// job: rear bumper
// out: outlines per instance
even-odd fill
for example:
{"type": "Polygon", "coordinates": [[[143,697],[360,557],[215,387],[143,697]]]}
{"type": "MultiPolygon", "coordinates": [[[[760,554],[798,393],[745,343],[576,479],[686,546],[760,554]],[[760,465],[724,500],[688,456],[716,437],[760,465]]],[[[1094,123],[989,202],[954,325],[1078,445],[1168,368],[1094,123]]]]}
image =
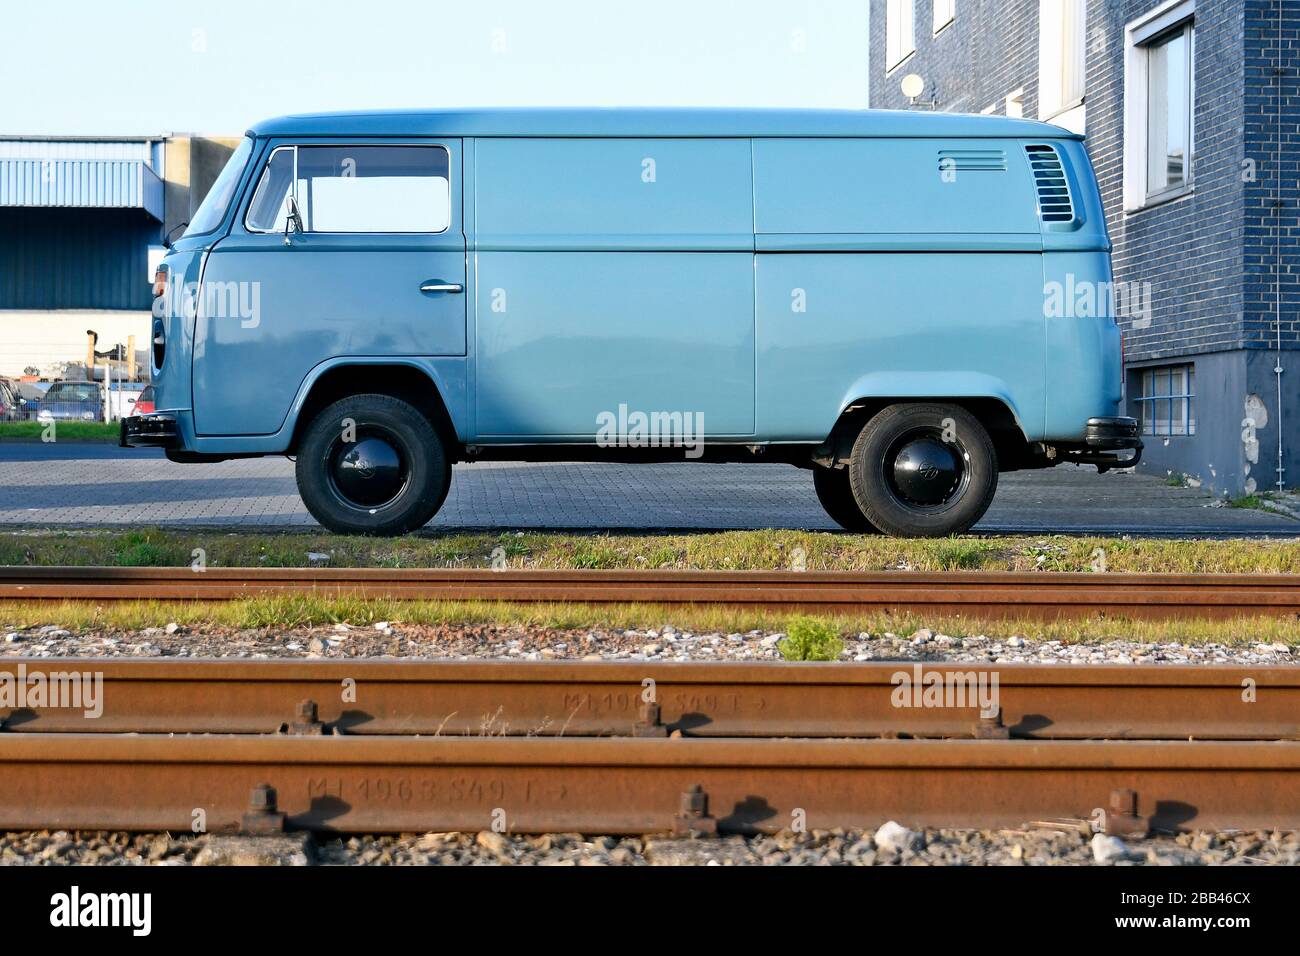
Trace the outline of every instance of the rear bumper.
{"type": "Polygon", "coordinates": [[[1060,460],[1094,465],[1103,473],[1112,468],[1124,468],[1136,465],[1141,459],[1143,443],[1139,435],[1139,422],[1132,417],[1097,417],[1088,419],[1085,429],[1085,436],[1083,442],[1052,443],[1060,460]],[[1132,456],[1122,457],[1115,452],[1133,451],[1132,456]]]}
{"type": "Polygon", "coordinates": [[[123,418],[120,423],[120,447],[150,447],[173,448],[179,444],[179,432],[177,420],[174,416],[163,414],[143,414],[123,418]]]}
{"type": "Polygon", "coordinates": [[[1128,417],[1089,418],[1086,427],[1085,445],[1090,448],[1101,449],[1135,449],[1140,451],[1143,447],[1143,442],[1138,436],[1139,425],[1136,419],[1128,417]]]}

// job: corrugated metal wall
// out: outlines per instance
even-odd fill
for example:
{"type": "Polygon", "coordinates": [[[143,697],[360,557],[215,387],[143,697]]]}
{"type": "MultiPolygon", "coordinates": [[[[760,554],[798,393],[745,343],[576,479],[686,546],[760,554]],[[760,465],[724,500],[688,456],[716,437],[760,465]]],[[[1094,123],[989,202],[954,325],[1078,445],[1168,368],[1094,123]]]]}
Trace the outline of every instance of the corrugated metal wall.
{"type": "Polygon", "coordinates": [[[163,218],[163,183],[156,173],[143,162],[122,160],[24,159],[0,158],[0,206],[40,206],[118,208],[143,208],[161,222],[163,218]]]}
{"type": "Polygon", "coordinates": [[[148,264],[148,245],[159,241],[159,223],[141,209],[75,209],[46,207],[42,208],[0,208],[0,309],[149,309],[152,300],[148,264]]]}
{"type": "Polygon", "coordinates": [[[155,144],[162,141],[130,140],[123,141],[26,139],[0,139],[0,159],[70,159],[121,160],[153,162],[155,144]]]}

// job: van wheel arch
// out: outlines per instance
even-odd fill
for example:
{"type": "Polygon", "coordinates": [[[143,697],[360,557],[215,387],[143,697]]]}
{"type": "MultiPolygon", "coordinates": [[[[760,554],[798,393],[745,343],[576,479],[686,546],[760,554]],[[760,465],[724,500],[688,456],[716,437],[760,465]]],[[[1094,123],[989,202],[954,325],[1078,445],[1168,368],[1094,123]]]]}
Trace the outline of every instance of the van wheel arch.
{"type": "Polygon", "coordinates": [[[814,453],[815,460],[833,467],[850,459],[854,443],[865,424],[889,406],[905,404],[947,403],[959,406],[974,416],[989,434],[996,450],[1001,472],[1018,470],[1031,455],[1030,445],[1009,406],[1000,399],[987,397],[934,397],[864,397],[851,402],[837,420],[830,434],[814,453]]]}
{"type": "Polygon", "coordinates": [[[424,371],[414,366],[400,363],[386,364],[359,364],[336,365],[325,372],[313,383],[296,421],[292,441],[286,454],[296,454],[305,433],[317,415],[336,401],[359,394],[382,394],[405,401],[416,408],[429,420],[450,455],[458,459],[462,448],[445,403],[434,380],[424,371]]]}

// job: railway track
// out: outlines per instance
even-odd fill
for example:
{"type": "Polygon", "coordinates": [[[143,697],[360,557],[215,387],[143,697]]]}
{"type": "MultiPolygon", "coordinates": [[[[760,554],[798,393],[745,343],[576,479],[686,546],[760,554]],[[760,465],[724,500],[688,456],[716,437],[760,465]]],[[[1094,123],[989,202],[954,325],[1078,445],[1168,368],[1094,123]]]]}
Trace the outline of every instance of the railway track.
{"type": "Polygon", "coordinates": [[[704,604],[737,608],[843,613],[877,611],[956,614],[984,618],[1013,617],[1046,619],[1101,616],[1150,619],[1221,618],[1266,616],[1300,618],[1300,575],[1156,574],[1045,572],[785,572],[426,569],[326,569],[210,568],[199,573],[186,568],[8,567],[0,570],[0,600],[230,600],[261,595],[319,594],[414,600],[456,600],[603,605],[642,603],[674,607],[704,604]]]}
{"type": "Polygon", "coordinates": [[[1037,739],[1300,739],[1300,667],[975,665],[930,663],[742,663],[431,661],[201,661],[7,658],[0,661],[0,679],[21,680],[20,669],[100,674],[105,707],[93,720],[72,708],[22,708],[9,712],[0,726],[7,733],[273,734],[296,722],[317,724],[316,733],[356,736],[433,735],[594,737],[666,734],[720,738],[851,737],[959,738],[979,735],[1037,739]],[[954,688],[944,706],[896,706],[897,700],[924,705],[926,687],[954,688]],[[996,693],[998,714],[983,715],[981,688],[987,701],[996,693]],[[1241,700],[1246,681],[1256,697],[1248,706],[1241,700]],[[311,701],[312,717],[299,712],[303,701],[311,701]]]}
{"type": "Polygon", "coordinates": [[[802,821],[808,828],[873,827],[891,818],[911,826],[1018,826],[1035,821],[1102,819],[1111,831],[1300,827],[1300,668],[878,664],[844,665],[593,663],[119,661],[98,659],[8,659],[0,667],[0,693],[41,683],[49,697],[20,701],[7,696],[0,745],[0,828],[189,830],[200,812],[209,831],[264,831],[287,827],[336,833],[507,828],[515,832],[776,831],[802,821]],[[95,700],[55,698],[53,688],[96,679],[95,700]],[[924,706],[926,688],[939,688],[938,706],[924,706]]]}

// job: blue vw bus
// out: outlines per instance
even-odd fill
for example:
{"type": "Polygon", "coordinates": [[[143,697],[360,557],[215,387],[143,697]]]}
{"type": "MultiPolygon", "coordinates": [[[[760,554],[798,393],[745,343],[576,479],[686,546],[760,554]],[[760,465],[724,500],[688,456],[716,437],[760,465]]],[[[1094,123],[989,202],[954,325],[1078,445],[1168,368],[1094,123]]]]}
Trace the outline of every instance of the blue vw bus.
{"type": "Polygon", "coordinates": [[[267,455],[293,456],[302,499],[319,522],[336,532],[394,535],[422,527],[446,500],[454,462],[484,460],[777,461],[812,470],[817,495],[832,519],[851,531],[934,536],[965,532],[988,508],[1000,472],[1080,461],[1102,469],[1133,464],[1141,448],[1135,420],[1121,416],[1121,338],[1113,312],[1108,238],[1095,179],[1080,137],[1054,126],[1012,118],[890,111],[594,110],[376,112],[295,116],[261,122],[249,131],[156,275],[152,351],[157,411],[122,421],[122,444],[160,446],[178,463],[267,455]]]}

